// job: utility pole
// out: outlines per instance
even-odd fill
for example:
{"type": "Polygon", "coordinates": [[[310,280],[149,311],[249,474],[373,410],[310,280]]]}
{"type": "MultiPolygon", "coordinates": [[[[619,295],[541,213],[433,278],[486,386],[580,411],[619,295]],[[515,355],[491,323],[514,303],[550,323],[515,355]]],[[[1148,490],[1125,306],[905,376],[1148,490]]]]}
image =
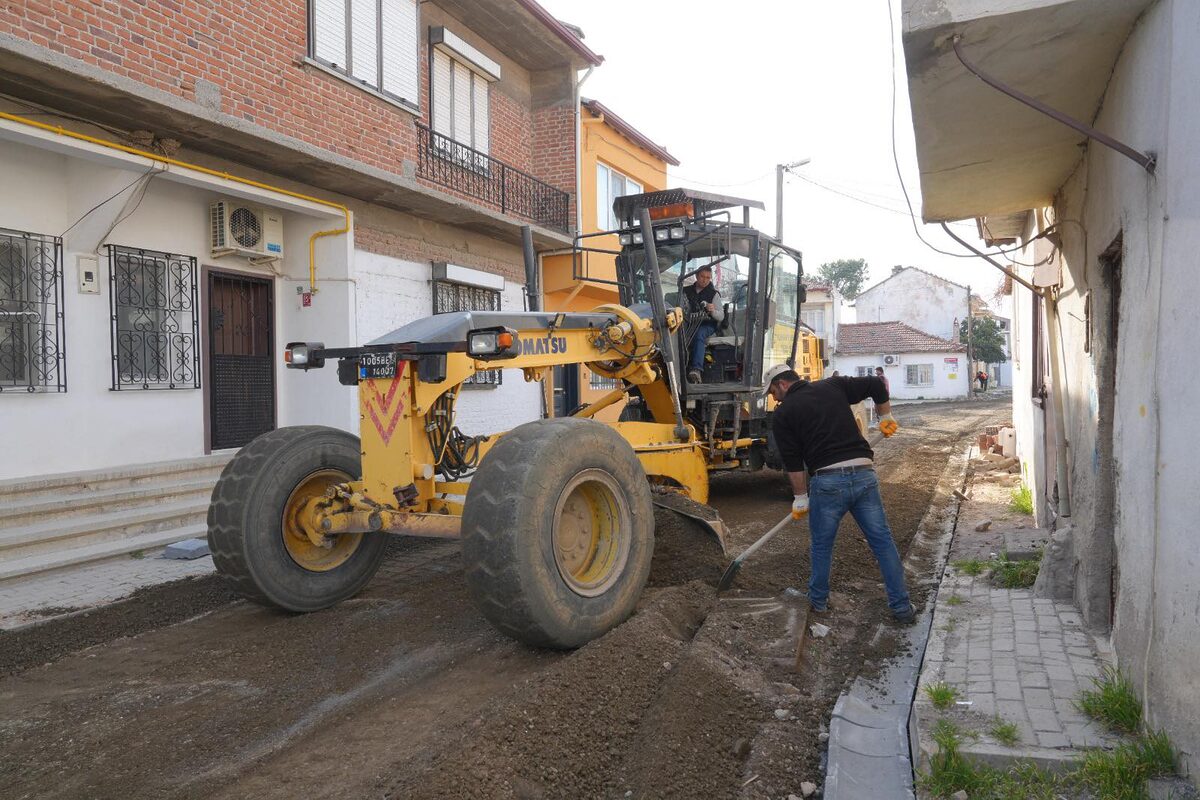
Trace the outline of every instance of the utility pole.
{"type": "Polygon", "coordinates": [[[968,362],[968,369],[967,367],[968,378],[969,396],[975,379],[974,367],[973,344],[973,325],[971,305],[971,289],[969,285],[967,287],[967,312],[966,319],[968,362]]]}
{"type": "Polygon", "coordinates": [[[776,164],[776,238],[782,243],[783,217],[783,179],[784,173],[792,169],[806,165],[811,162],[811,158],[805,158],[789,164],[776,164]]]}

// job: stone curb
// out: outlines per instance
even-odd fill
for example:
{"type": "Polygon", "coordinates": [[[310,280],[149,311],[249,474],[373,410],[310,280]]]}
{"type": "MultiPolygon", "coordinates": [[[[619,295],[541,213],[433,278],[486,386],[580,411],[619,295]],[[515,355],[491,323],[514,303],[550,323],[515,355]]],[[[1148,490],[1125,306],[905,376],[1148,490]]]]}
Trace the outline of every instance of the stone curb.
{"type": "Polygon", "coordinates": [[[958,514],[960,500],[953,493],[965,484],[970,445],[951,456],[939,480],[928,510],[919,525],[914,542],[924,546],[910,549],[904,565],[909,584],[930,587],[929,599],[914,625],[904,630],[899,646],[908,653],[890,664],[874,685],[859,677],[835,704],[830,727],[827,771],[823,796],[827,800],[858,800],[863,797],[915,799],[911,742],[915,741],[912,706],[927,640],[930,634],[938,584],[946,562],[958,514]],[[935,563],[930,575],[914,584],[916,552],[935,563]]]}

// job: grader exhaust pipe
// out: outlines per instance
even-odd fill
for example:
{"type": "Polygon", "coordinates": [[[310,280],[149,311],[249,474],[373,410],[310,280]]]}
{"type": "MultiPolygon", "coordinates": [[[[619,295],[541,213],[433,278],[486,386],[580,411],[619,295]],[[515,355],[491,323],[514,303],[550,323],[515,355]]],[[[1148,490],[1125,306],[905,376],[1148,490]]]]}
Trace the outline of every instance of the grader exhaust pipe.
{"type": "Polygon", "coordinates": [[[537,256],[534,246],[532,228],[527,225],[522,227],[522,244],[526,281],[525,289],[528,311],[541,311],[539,272],[537,262],[537,256]]]}
{"type": "Polygon", "coordinates": [[[674,434],[679,441],[686,442],[690,440],[690,432],[683,418],[680,401],[680,375],[676,365],[678,359],[675,350],[675,341],[667,326],[665,301],[663,293],[651,218],[648,209],[641,209],[639,221],[646,263],[645,271],[650,287],[649,295],[654,317],[653,322],[668,379],[675,420],[674,434]]]}

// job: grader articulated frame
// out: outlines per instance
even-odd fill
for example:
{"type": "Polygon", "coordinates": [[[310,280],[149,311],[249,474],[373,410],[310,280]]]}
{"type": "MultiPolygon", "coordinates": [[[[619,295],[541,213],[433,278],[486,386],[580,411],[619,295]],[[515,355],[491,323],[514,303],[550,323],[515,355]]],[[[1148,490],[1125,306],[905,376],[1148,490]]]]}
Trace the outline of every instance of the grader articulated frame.
{"type": "MultiPolygon", "coordinates": [[[[683,322],[680,308],[667,309],[657,270],[651,270],[649,303],[601,306],[587,313],[521,312],[458,312],[423,318],[359,348],[326,348],[320,343],[293,343],[284,351],[288,367],[308,370],[337,358],[339,381],[359,388],[360,439],[335,429],[313,426],[282,428],[259,437],[235,455],[216,485],[209,513],[209,542],[217,568],[250,600],[294,611],[316,611],[355,594],[369,581],[384,555],[387,534],[461,538],[466,579],[475,604],[499,629],[534,646],[578,647],[631,615],[649,572],[654,528],[651,483],[672,488],[699,505],[708,501],[708,470],[754,442],[705,439],[681,411],[675,337],[683,322]],[[617,381],[620,387],[570,417],[535,421],[501,434],[467,437],[454,424],[455,404],[464,381],[478,372],[498,368],[521,369],[527,381],[543,381],[555,366],[577,364],[617,381]],[[597,422],[590,417],[635,391],[651,421],[597,422]]],[[[644,209],[639,220],[647,263],[656,264],[653,222],[644,209]]]]}

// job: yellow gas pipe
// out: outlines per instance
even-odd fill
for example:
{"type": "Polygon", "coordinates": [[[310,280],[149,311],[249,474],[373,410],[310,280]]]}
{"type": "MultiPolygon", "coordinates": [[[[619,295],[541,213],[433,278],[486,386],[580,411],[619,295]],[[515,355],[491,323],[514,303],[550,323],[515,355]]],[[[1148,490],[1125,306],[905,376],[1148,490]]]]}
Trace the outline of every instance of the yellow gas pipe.
{"type": "Polygon", "coordinates": [[[317,238],[348,233],[350,229],[350,212],[346,206],[279,187],[184,161],[69,130],[59,125],[52,125],[0,111],[0,118],[50,132],[145,158],[168,165],[175,165],[234,182],[274,192],[339,210],[344,214],[343,227],[315,232],[309,238],[309,273],[310,291],[314,293],[318,291],[316,284],[315,244],[317,238]]]}

